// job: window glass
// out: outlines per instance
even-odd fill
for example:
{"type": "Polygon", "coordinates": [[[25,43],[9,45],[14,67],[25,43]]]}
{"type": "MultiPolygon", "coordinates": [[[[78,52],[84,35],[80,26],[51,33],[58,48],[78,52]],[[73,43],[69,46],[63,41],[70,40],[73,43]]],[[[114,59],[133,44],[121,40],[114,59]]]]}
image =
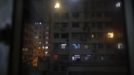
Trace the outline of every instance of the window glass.
{"type": "Polygon", "coordinates": [[[22,52],[22,57],[25,57],[22,61],[22,70],[24,74],[22,75],[33,75],[37,73],[37,74],[42,75],[56,75],[54,74],[63,75],[76,75],[74,74],[83,75],[90,75],[88,74],[95,75],[128,75],[128,64],[127,53],[128,49],[127,48],[125,24],[125,18],[123,0],[25,0],[24,3],[24,28],[25,32],[23,32],[23,36],[26,40],[23,41],[22,52]],[[36,39],[31,39],[33,34],[36,39]],[[40,44],[35,42],[41,42],[40,44]]]}
{"type": "Polygon", "coordinates": [[[13,9],[12,11],[13,7],[12,8],[13,4],[13,0],[1,0],[0,3],[0,18],[1,16],[0,21],[0,74],[3,75],[7,75],[9,67],[9,56],[10,58],[9,54],[10,56],[11,41],[13,39],[11,39],[13,35],[12,34],[12,13],[13,9]]]}

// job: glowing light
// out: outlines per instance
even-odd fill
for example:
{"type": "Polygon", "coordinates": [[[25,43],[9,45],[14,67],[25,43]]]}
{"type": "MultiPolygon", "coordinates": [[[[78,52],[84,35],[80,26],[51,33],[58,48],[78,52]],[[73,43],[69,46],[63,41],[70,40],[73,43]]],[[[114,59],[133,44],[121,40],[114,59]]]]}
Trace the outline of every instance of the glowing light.
{"type": "Polygon", "coordinates": [[[114,37],[114,33],[112,32],[108,32],[107,35],[108,38],[113,39],[114,37]]]}
{"type": "Polygon", "coordinates": [[[77,44],[72,44],[72,46],[76,49],[80,49],[80,44],[79,43],[77,44]]]}
{"type": "Polygon", "coordinates": [[[40,26],[42,23],[43,22],[39,22],[40,26]]]}
{"type": "Polygon", "coordinates": [[[72,56],[72,61],[75,61],[80,60],[80,55],[76,55],[72,56]]]}
{"type": "Polygon", "coordinates": [[[66,48],[67,44],[61,44],[61,48],[64,49],[66,48]]]}
{"type": "Polygon", "coordinates": [[[41,26],[42,22],[35,22],[36,25],[40,24],[41,26]]]}
{"type": "Polygon", "coordinates": [[[61,7],[59,2],[56,2],[54,8],[59,9],[61,7]]]}
{"type": "Polygon", "coordinates": [[[123,49],[124,48],[123,43],[118,43],[117,46],[118,49],[123,49]]]}
{"type": "Polygon", "coordinates": [[[48,48],[48,46],[45,46],[46,51],[48,48]]]}
{"type": "Polygon", "coordinates": [[[93,34],[90,36],[93,38],[96,36],[93,34]]]}
{"type": "Polygon", "coordinates": [[[121,2],[117,2],[116,5],[117,8],[121,7],[121,2]]]}
{"type": "Polygon", "coordinates": [[[45,54],[46,56],[48,53],[48,51],[46,51],[45,54]]]}
{"type": "Polygon", "coordinates": [[[73,62],[75,59],[74,55],[72,58],[73,62]]]}

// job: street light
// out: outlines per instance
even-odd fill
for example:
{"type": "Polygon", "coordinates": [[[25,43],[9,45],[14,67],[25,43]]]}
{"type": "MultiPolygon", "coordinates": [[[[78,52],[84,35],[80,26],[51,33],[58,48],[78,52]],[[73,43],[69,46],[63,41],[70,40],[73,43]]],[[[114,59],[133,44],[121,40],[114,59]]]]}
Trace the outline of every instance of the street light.
{"type": "Polygon", "coordinates": [[[61,6],[59,2],[56,2],[54,6],[55,9],[59,9],[61,6]]]}

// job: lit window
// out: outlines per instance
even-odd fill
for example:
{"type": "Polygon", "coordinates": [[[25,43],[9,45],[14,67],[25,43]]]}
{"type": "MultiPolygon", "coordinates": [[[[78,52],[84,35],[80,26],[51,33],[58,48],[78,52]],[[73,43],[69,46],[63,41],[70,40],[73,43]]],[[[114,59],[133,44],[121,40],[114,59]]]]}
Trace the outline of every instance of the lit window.
{"type": "Polygon", "coordinates": [[[90,36],[93,38],[95,38],[95,35],[93,34],[90,36]]]}
{"type": "Polygon", "coordinates": [[[123,49],[124,47],[123,43],[118,43],[117,46],[118,49],[123,49]]]}
{"type": "Polygon", "coordinates": [[[80,59],[80,55],[76,55],[72,56],[72,61],[79,61],[80,59]]]}
{"type": "Polygon", "coordinates": [[[75,61],[75,58],[76,57],[72,56],[72,60],[75,61]]]}
{"type": "Polygon", "coordinates": [[[67,45],[68,44],[61,44],[61,49],[65,49],[67,45]]]}
{"type": "Polygon", "coordinates": [[[47,52],[46,50],[45,55],[48,55],[48,51],[47,52]]]}
{"type": "Polygon", "coordinates": [[[74,47],[72,48],[76,49],[80,49],[80,44],[79,43],[75,43],[71,45],[74,47]]]}
{"type": "Polygon", "coordinates": [[[48,48],[48,46],[45,46],[46,51],[48,48]]]}
{"type": "Polygon", "coordinates": [[[121,2],[117,2],[116,5],[117,8],[121,7],[121,2]]]}
{"type": "Polygon", "coordinates": [[[46,41],[45,44],[48,44],[48,41],[46,41]]]}
{"type": "Polygon", "coordinates": [[[107,37],[111,39],[114,38],[114,33],[112,32],[108,32],[107,35],[107,37]]]}
{"type": "Polygon", "coordinates": [[[42,23],[43,22],[39,22],[40,26],[42,23]]]}
{"type": "Polygon", "coordinates": [[[42,22],[35,22],[36,26],[38,24],[40,24],[41,26],[42,22]]]}

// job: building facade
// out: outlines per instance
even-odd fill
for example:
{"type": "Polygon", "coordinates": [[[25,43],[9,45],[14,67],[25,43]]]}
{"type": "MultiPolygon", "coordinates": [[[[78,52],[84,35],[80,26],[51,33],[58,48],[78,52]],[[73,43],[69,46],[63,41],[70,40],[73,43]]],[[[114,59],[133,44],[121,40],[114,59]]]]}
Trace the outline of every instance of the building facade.
{"type": "Polygon", "coordinates": [[[42,70],[46,70],[46,68],[45,68],[47,64],[43,63],[44,61],[49,63],[49,66],[47,66],[48,71],[53,71],[53,73],[58,72],[66,72],[66,74],[71,75],[70,71],[71,72],[75,72],[86,71],[87,73],[91,71],[96,71],[98,70],[105,71],[103,70],[112,72],[113,68],[115,72],[119,71],[125,75],[128,71],[127,70],[128,63],[127,62],[127,50],[125,29],[124,15],[123,10],[122,1],[118,0],[54,0],[56,1],[50,0],[52,1],[47,1],[46,3],[50,2],[50,4],[43,4],[45,2],[41,2],[44,6],[43,8],[40,3],[40,5],[36,7],[38,14],[39,12],[41,17],[42,15],[43,20],[40,21],[36,20],[35,21],[30,23],[31,24],[26,23],[24,33],[25,31],[23,47],[24,59],[25,61],[30,59],[27,57],[31,57],[32,64],[35,63],[34,66],[40,65],[39,69],[42,70]],[[46,61],[46,55],[49,59],[49,61],[46,61]],[[55,9],[50,9],[52,4],[52,7],[55,9]],[[55,7],[55,2],[58,2],[55,7]]]}
{"type": "Polygon", "coordinates": [[[125,24],[124,26],[123,18],[122,5],[121,7],[122,2],[118,0],[117,1],[113,0],[65,0],[61,0],[59,1],[61,4],[61,8],[57,10],[52,11],[52,16],[51,33],[52,37],[51,38],[52,42],[51,43],[52,51],[59,57],[57,61],[60,63],[59,66],[63,71],[65,69],[64,65],[70,65],[70,67],[66,67],[66,69],[75,70],[79,67],[81,68],[87,66],[89,67],[94,66],[118,66],[120,65],[125,66],[127,63],[127,54],[125,37],[124,30],[125,24]],[[63,66],[61,65],[64,64],[63,66]]]}

